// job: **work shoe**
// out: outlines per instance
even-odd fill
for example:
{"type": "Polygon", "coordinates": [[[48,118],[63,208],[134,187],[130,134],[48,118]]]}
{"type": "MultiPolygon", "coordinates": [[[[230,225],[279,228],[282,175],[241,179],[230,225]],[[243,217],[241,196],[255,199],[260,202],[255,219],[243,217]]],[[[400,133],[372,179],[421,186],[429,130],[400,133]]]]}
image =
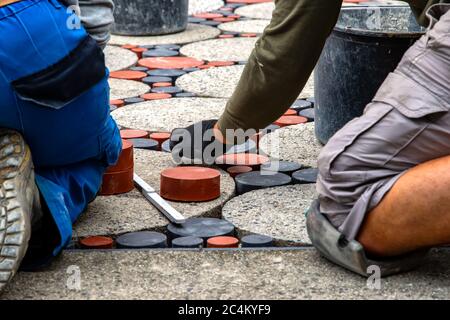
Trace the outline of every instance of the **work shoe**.
{"type": "Polygon", "coordinates": [[[33,207],[38,205],[39,195],[35,182],[30,150],[20,134],[12,130],[0,128],[0,293],[1,293],[17,271],[26,252],[31,234],[31,224],[33,207]]]}
{"type": "Polygon", "coordinates": [[[329,221],[320,211],[319,201],[315,200],[307,214],[307,228],[308,234],[315,248],[327,259],[347,269],[363,276],[368,277],[373,274],[373,266],[378,267],[380,276],[383,277],[412,270],[422,264],[429,250],[422,250],[397,257],[389,258],[381,260],[373,260],[368,257],[362,245],[355,240],[348,241],[329,221]]]}

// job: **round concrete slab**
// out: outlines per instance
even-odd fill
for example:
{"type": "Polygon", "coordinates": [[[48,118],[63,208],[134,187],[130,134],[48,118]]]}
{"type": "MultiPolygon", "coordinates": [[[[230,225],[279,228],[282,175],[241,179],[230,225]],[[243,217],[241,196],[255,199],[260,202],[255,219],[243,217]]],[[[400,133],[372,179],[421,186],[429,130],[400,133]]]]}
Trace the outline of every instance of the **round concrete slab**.
{"type": "Polygon", "coordinates": [[[136,64],[138,60],[138,56],[133,52],[129,50],[114,46],[107,45],[104,51],[106,61],[106,65],[112,73],[114,71],[126,69],[136,64]]]}
{"type": "MultiPolygon", "coordinates": [[[[238,83],[245,66],[243,65],[234,65],[234,66],[214,68],[205,69],[186,74],[177,79],[176,85],[186,91],[194,93],[200,97],[227,98],[227,99],[231,97],[238,83]]],[[[312,74],[310,78],[298,98],[308,98],[314,95],[314,79],[312,74]]],[[[225,39],[229,41],[234,39],[225,39]]],[[[226,40],[217,40],[221,42],[226,40]]]]}
{"type": "Polygon", "coordinates": [[[202,60],[213,61],[245,61],[247,60],[255,45],[257,38],[231,38],[229,39],[214,39],[193,43],[183,46],[180,50],[180,54],[202,60]]]}
{"type": "Polygon", "coordinates": [[[128,98],[132,97],[136,97],[149,92],[150,88],[149,86],[141,82],[129,80],[114,79],[110,78],[109,81],[110,89],[110,98],[111,100],[128,98]]]}
{"type": "Polygon", "coordinates": [[[148,131],[169,132],[176,128],[182,128],[190,125],[196,122],[207,119],[216,119],[221,115],[227,101],[223,99],[191,98],[173,98],[165,100],[154,100],[123,107],[115,110],[112,114],[113,118],[123,127],[146,130],[148,131]]]}
{"type": "MultiPolygon", "coordinates": [[[[93,235],[109,235],[114,237],[125,233],[146,230],[162,231],[169,223],[167,219],[156,209],[149,203],[144,198],[136,189],[129,193],[116,196],[99,197],[89,205],[86,214],[85,212],[74,227],[74,237],[83,237],[93,235]]],[[[172,206],[188,218],[195,217],[219,217],[221,208],[234,194],[235,185],[233,179],[225,172],[221,170],[221,196],[213,201],[196,203],[169,202],[172,206]]],[[[165,169],[174,166],[171,155],[167,153],[145,150],[135,149],[135,172],[158,192],[160,188],[160,172],[165,169]]]]}
{"type": "Polygon", "coordinates": [[[240,237],[250,234],[258,234],[272,237],[275,246],[298,246],[310,243],[306,228],[306,221],[304,213],[309,207],[316,196],[315,185],[291,185],[286,186],[253,191],[237,197],[227,202],[222,211],[223,218],[235,225],[237,233],[240,237]]]}
{"type": "Polygon", "coordinates": [[[315,136],[314,129],[314,122],[282,128],[264,136],[260,142],[260,150],[274,158],[284,160],[297,162],[305,166],[313,167],[317,167],[317,160],[320,152],[323,147],[318,141],[315,136]]]}
{"type": "Polygon", "coordinates": [[[189,0],[189,8],[188,12],[190,16],[191,15],[198,13],[206,12],[218,9],[224,5],[224,2],[221,0],[189,0]]]}
{"type": "Polygon", "coordinates": [[[184,75],[177,79],[176,85],[186,91],[194,93],[198,96],[204,97],[225,98],[229,98],[235,89],[244,68],[243,64],[234,66],[214,68],[192,72],[184,75]]]}
{"type": "Polygon", "coordinates": [[[112,35],[111,37],[110,44],[115,45],[123,45],[127,44],[136,45],[149,45],[172,44],[182,44],[214,38],[220,34],[220,30],[213,27],[195,24],[188,24],[187,28],[184,32],[161,36],[143,36],[137,37],[112,35]]]}
{"type": "Polygon", "coordinates": [[[250,33],[262,34],[265,28],[270,22],[270,20],[245,20],[241,21],[236,21],[224,23],[219,25],[218,28],[223,31],[229,32],[250,33]]]}
{"type": "Polygon", "coordinates": [[[264,3],[245,6],[236,9],[235,13],[242,16],[255,19],[271,20],[273,12],[275,8],[275,7],[274,3],[270,2],[268,3],[264,3]]]}

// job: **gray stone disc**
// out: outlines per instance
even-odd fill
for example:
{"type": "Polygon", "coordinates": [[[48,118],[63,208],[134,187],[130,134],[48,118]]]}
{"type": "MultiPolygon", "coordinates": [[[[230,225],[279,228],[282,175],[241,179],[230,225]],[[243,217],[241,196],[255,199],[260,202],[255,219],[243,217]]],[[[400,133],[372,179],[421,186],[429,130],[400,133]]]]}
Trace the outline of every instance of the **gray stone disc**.
{"type": "Polygon", "coordinates": [[[288,175],[281,173],[276,172],[272,172],[250,171],[252,172],[241,173],[235,177],[236,186],[236,190],[237,194],[243,194],[254,190],[273,187],[286,185],[291,183],[292,179],[288,175]]]}
{"type": "Polygon", "coordinates": [[[168,230],[172,238],[192,236],[198,237],[206,240],[211,237],[233,235],[234,233],[234,226],[229,222],[221,219],[213,218],[193,218],[188,220],[183,224],[179,225],[171,224],[168,225],[168,230]]]}
{"type": "Polygon", "coordinates": [[[280,187],[258,190],[246,193],[231,200],[225,205],[222,211],[223,218],[235,225],[237,233],[241,237],[248,234],[258,234],[273,237],[275,246],[298,246],[310,243],[306,228],[306,220],[304,214],[316,197],[315,185],[290,185],[280,187]]]}
{"type": "Polygon", "coordinates": [[[158,232],[146,231],[142,231],[140,232],[135,232],[127,233],[118,237],[116,240],[116,244],[118,248],[126,249],[127,248],[131,249],[144,248],[167,248],[167,236],[163,234],[158,232]]]}

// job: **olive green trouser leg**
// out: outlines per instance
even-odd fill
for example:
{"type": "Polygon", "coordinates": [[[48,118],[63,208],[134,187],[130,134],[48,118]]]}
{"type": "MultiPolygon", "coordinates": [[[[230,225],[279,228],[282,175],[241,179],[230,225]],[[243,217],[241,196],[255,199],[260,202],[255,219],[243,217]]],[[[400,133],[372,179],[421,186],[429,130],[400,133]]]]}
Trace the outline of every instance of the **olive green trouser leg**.
{"type": "Polygon", "coordinates": [[[264,128],[282,115],[294,102],[305,85],[319,57],[324,45],[336,22],[341,8],[342,0],[275,0],[276,8],[271,22],[257,42],[245,68],[238,85],[225,110],[219,121],[219,126],[223,133],[228,129],[254,129],[258,130],[264,128]]]}

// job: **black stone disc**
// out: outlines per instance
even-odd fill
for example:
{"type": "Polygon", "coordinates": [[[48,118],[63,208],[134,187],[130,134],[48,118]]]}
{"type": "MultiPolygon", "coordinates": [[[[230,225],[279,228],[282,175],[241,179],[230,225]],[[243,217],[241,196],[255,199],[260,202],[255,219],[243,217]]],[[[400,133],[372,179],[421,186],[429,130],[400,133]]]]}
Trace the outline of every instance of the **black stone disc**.
{"type": "Polygon", "coordinates": [[[196,97],[198,96],[194,93],[186,92],[181,92],[183,93],[179,93],[175,95],[175,97],[182,98],[189,98],[196,97]]]}
{"type": "Polygon", "coordinates": [[[298,112],[304,109],[307,109],[313,107],[313,104],[310,102],[305,100],[299,99],[301,100],[296,100],[292,106],[291,105],[291,109],[293,109],[297,111],[298,112]]]}
{"type": "Polygon", "coordinates": [[[179,54],[179,52],[177,51],[165,49],[153,49],[143,52],[143,56],[144,58],[151,57],[171,57],[178,56],[179,54]]]}
{"type": "Polygon", "coordinates": [[[206,21],[200,22],[200,24],[210,26],[214,26],[214,27],[219,25],[223,23],[221,22],[214,21],[210,20],[208,20],[206,21]]]}
{"type": "Polygon", "coordinates": [[[258,235],[248,235],[241,238],[241,246],[244,248],[265,247],[269,247],[273,246],[273,238],[269,237],[270,236],[258,235]]]}
{"type": "Polygon", "coordinates": [[[240,174],[235,177],[236,187],[237,194],[243,194],[250,191],[267,188],[281,186],[291,183],[291,177],[285,174],[281,173],[266,172],[256,171],[245,173],[240,174]]]}
{"type": "Polygon", "coordinates": [[[118,248],[167,248],[167,239],[166,235],[156,232],[144,231],[142,232],[138,232],[128,233],[121,236],[116,239],[116,243],[118,248]]]}
{"type": "Polygon", "coordinates": [[[147,72],[149,76],[166,77],[178,77],[183,75],[186,74],[186,71],[184,71],[177,69],[154,69],[156,70],[151,70],[147,72]]]}
{"type": "Polygon", "coordinates": [[[112,112],[116,110],[117,108],[117,106],[111,105],[110,106],[110,112],[112,112]]]}
{"type": "Polygon", "coordinates": [[[149,69],[145,67],[142,67],[138,66],[136,67],[131,67],[130,70],[135,71],[143,72],[147,72],[149,69]]]}
{"type": "Polygon", "coordinates": [[[143,102],[146,100],[138,97],[134,97],[132,98],[127,98],[123,100],[125,104],[131,104],[143,102]]]}
{"type": "Polygon", "coordinates": [[[313,108],[309,108],[301,110],[298,113],[299,116],[302,116],[308,119],[309,123],[310,122],[314,121],[315,115],[315,109],[313,108]]]}
{"type": "Polygon", "coordinates": [[[200,69],[195,67],[191,67],[189,68],[185,68],[182,70],[188,73],[200,70],[200,69]]]}
{"type": "Polygon", "coordinates": [[[292,175],[293,182],[296,184],[311,184],[316,183],[318,174],[318,169],[314,168],[309,168],[311,169],[305,169],[294,172],[292,175]]]}
{"type": "Polygon", "coordinates": [[[314,107],[316,103],[315,97],[309,97],[311,98],[307,98],[306,101],[310,102],[312,105],[314,107]]]}
{"type": "Polygon", "coordinates": [[[161,146],[161,150],[165,152],[171,153],[170,144],[170,140],[167,140],[163,142],[161,146]]]}
{"type": "Polygon", "coordinates": [[[193,17],[189,17],[188,20],[189,23],[198,23],[206,21],[206,19],[193,17]]]}
{"type": "Polygon", "coordinates": [[[202,238],[191,236],[187,236],[189,237],[181,237],[177,238],[172,241],[172,247],[175,248],[202,248],[204,244],[204,240],[202,238]]]}
{"type": "Polygon", "coordinates": [[[150,84],[150,85],[155,83],[164,82],[168,82],[172,83],[172,78],[168,77],[154,76],[150,76],[142,79],[142,82],[146,84],[150,84]]]}
{"type": "Polygon", "coordinates": [[[165,93],[174,94],[182,92],[182,91],[183,90],[176,86],[172,86],[168,87],[161,87],[153,88],[151,91],[155,93],[165,93]]]}
{"type": "Polygon", "coordinates": [[[133,143],[134,148],[141,149],[154,150],[158,150],[158,146],[159,146],[158,142],[152,139],[144,138],[138,138],[136,139],[130,139],[129,141],[133,143]]]}
{"type": "Polygon", "coordinates": [[[302,169],[302,165],[296,162],[274,160],[267,163],[261,165],[261,171],[267,171],[284,173],[285,174],[290,175],[299,170],[302,169]]]}
{"type": "Polygon", "coordinates": [[[184,223],[180,225],[170,224],[168,226],[168,230],[172,239],[183,237],[192,236],[202,238],[204,241],[212,237],[221,236],[225,236],[234,235],[234,227],[232,224],[225,220],[214,218],[191,218],[184,223]]]}
{"type": "Polygon", "coordinates": [[[248,5],[244,3],[227,3],[224,7],[235,8],[237,8],[248,5]]]}

